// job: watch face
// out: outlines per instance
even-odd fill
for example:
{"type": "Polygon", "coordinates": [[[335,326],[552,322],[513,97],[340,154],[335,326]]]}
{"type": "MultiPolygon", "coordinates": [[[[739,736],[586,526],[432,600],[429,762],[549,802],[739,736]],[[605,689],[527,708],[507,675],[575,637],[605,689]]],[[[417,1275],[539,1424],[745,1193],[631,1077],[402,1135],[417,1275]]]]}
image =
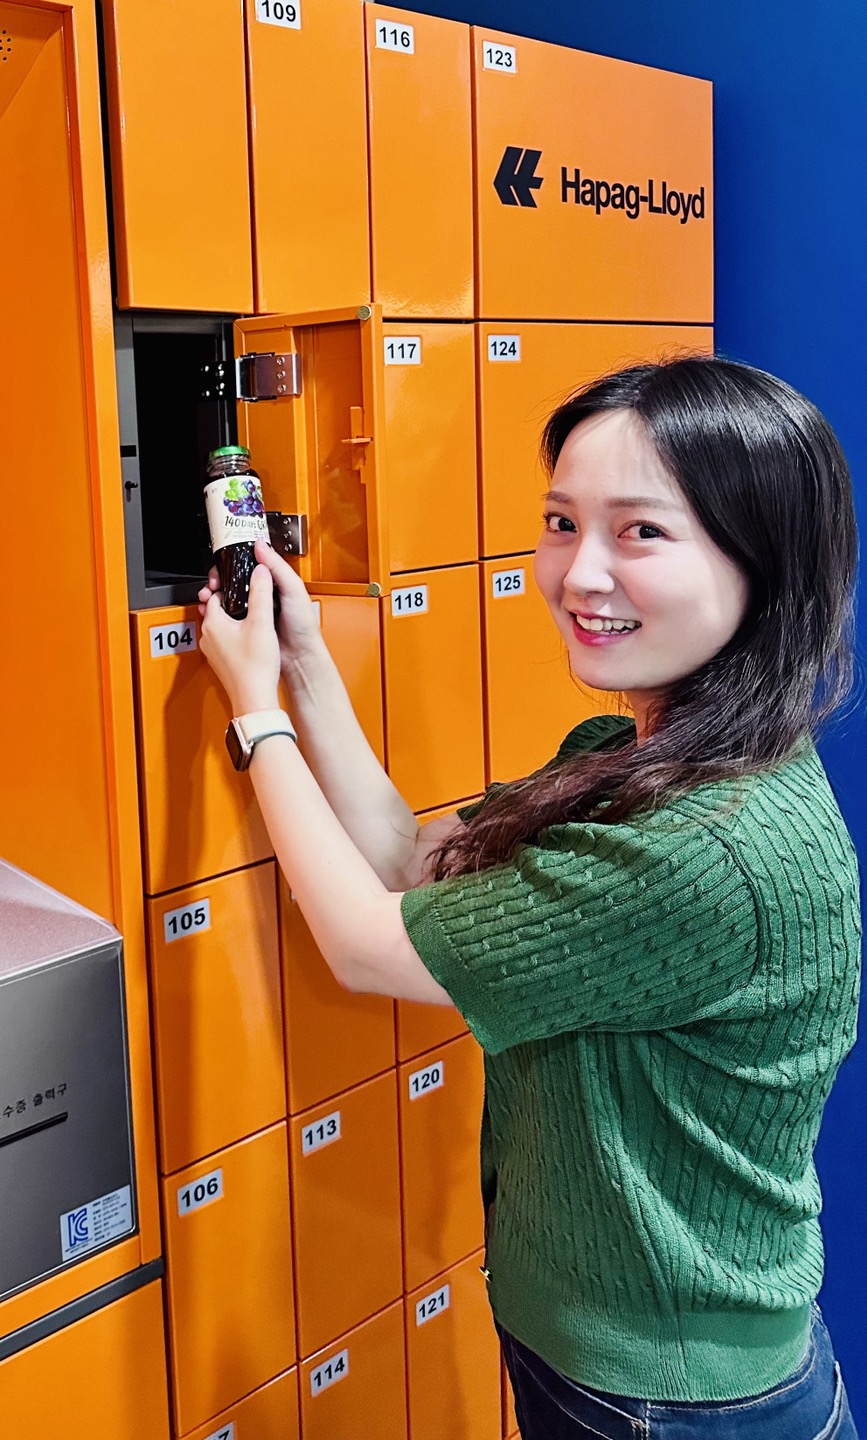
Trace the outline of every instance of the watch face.
{"type": "Polygon", "coordinates": [[[225,735],[226,746],[234,768],[239,771],[245,769],[248,763],[248,756],[241,742],[234,720],[231,720],[225,735]]]}

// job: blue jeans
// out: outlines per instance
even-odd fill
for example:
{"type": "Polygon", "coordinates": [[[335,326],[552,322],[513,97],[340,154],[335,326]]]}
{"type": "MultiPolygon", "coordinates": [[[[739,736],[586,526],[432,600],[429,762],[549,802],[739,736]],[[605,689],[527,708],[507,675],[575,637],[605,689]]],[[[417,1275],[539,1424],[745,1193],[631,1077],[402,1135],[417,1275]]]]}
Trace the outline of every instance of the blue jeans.
{"type": "Polygon", "coordinates": [[[634,1440],[858,1440],[839,1367],[835,1362],[831,1342],[818,1307],[814,1307],[810,1341],[805,1355],[793,1374],[769,1391],[737,1401],[709,1402],[654,1402],[599,1392],[566,1378],[501,1328],[500,1336],[515,1398],[515,1406],[522,1440],[634,1440]]]}

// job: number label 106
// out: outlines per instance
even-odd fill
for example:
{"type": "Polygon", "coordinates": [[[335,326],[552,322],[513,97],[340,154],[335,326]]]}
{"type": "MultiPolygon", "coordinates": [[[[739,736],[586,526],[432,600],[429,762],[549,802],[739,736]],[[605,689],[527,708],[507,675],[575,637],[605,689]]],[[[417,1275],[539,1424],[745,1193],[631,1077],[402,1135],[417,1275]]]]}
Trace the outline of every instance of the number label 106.
{"type": "Polygon", "coordinates": [[[223,1197],[223,1184],[222,1169],[220,1168],[180,1188],[177,1193],[178,1213],[185,1216],[223,1197]]]}

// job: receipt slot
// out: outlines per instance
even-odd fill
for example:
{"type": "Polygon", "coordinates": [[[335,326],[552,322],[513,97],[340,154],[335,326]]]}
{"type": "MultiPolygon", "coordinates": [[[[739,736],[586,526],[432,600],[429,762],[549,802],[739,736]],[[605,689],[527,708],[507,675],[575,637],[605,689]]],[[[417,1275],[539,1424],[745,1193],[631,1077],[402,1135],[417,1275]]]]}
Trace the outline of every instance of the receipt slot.
{"type": "Polygon", "coordinates": [[[135,1203],[122,969],[122,939],[110,924],[19,870],[0,860],[0,1210],[4,1240],[0,1250],[0,1300],[22,1290],[133,1233],[137,1226],[135,1203]]]}

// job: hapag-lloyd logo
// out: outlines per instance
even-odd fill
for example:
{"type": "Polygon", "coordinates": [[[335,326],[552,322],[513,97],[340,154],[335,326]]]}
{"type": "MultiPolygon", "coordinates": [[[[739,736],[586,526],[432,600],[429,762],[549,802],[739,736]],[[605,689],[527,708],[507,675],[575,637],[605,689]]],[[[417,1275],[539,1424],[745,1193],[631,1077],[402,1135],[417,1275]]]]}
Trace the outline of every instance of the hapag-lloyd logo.
{"type": "MultiPolygon", "coordinates": [[[[644,185],[591,177],[577,167],[560,166],[560,198],[562,203],[583,206],[598,215],[609,209],[622,212],[628,220],[637,220],[643,212],[678,219],[683,226],[691,220],[705,220],[705,185],[694,191],[679,189],[668,181],[649,178],[644,185]]],[[[545,177],[536,173],[542,151],[510,146],[505,151],[493,182],[502,204],[537,209],[534,192],[542,187],[545,177]]]]}

